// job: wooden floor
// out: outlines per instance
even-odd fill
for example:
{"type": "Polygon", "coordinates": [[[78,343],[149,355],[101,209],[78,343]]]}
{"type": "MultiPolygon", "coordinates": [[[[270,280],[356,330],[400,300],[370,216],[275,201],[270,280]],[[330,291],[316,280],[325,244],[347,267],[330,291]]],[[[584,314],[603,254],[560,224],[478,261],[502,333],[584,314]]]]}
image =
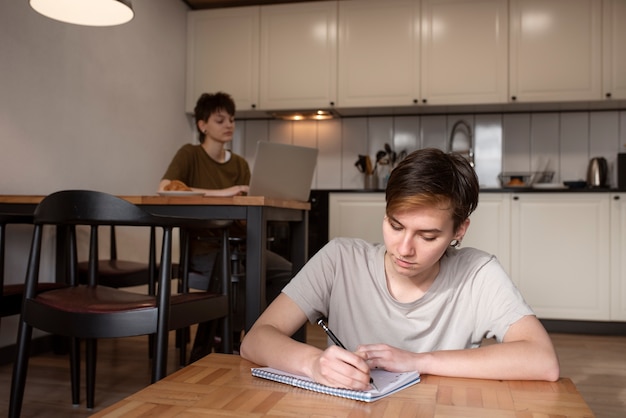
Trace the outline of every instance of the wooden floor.
{"type": "MultiPolygon", "coordinates": [[[[84,400],[78,408],[71,405],[67,357],[51,354],[40,355],[31,359],[22,416],[26,418],[31,417],[85,417],[117,401],[149,384],[150,374],[147,356],[147,337],[126,338],[99,341],[96,398],[96,407],[93,412],[86,410],[84,400]]],[[[626,416],[626,337],[569,335],[565,334],[551,334],[561,360],[561,375],[572,379],[598,418],[621,418],[626,416]]],[[[12,365],[0,366],[0,416],[7,416],[12,365]]],[[[308,341],[315,346],[324,346],[326,342],[325,335],[316,327],[308,327],[308,341]]],[[[176,353],[173,347],[170,351],[170,372],[176,368],[176,353]]],[[[84,398],[84,389],[80,396],[84,398]]]]}

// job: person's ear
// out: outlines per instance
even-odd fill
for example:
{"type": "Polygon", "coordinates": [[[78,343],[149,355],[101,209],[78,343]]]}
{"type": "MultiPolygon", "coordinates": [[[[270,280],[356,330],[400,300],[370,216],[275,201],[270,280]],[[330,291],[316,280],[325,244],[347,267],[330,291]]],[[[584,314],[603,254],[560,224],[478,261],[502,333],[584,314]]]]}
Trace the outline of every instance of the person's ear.
{"type": "Polygon", "coordinates": [[[461,242],[470,224],[470,219],[466,218],[459,227],[455,235],[455,239],[461,242]]]}
{"type": "Polygon", "coordinates": [[[197,126],[200,132],[207,134],[206,133],[206,121],[202,120],[198,120],[200,121],[197,121],[197,126]]]}

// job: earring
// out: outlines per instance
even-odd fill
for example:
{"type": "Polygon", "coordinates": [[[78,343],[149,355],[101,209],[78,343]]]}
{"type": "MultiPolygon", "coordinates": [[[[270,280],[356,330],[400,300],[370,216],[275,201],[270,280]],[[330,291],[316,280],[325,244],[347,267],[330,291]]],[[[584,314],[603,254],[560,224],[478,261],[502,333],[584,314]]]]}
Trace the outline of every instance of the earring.
{"type": "Polygon", "coordinates": [[[450,244],[450,246],[455,248],[459,248],[461,244],[461,241],[457,239],[453,239],[450,244]]]}

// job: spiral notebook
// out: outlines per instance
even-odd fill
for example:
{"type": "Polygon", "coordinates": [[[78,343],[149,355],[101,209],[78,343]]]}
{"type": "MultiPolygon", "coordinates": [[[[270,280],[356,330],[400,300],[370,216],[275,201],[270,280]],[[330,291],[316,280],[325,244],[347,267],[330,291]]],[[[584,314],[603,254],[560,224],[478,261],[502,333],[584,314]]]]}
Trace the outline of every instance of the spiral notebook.
{"type": "Polygon", "coordinates": [[[392,394],[420,382],[420,374],[417,372],[394,373],[380,369],[375,369],[370,372],[378,390],[372,389],[365,391],[361,391],[331,387],[315,382],[307,377],[292,374],[276,369],[268,367],[251,368],[252,375],[258,377],[290,385],[296,387],[335,396],[366,402],[372,402],[392,394]]]}

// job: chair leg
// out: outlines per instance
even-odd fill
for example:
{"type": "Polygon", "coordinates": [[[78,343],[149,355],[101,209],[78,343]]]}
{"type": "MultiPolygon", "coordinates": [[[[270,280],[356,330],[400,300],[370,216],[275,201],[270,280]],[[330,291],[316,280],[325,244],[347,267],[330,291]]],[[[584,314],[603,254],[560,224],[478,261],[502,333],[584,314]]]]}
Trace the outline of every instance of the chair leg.
{"type": "Polygon", "coordinates": [[[71,388],[72,404],[77,407],[80,403],[80,339],[76,338],[70,338],[70,368],[71,388]]]}
{"type": "Polygon", "coordinates": [[[185,327],[176,331],[176,333],[179,349],[179,366],[186,366],[186,357],[187,343],[189,332],[189,327],[185,327]]]}
{"type": "Polygon", "coordinates": [[[155,353],[153,361],[152,374],[152,383],[159,381],[167,375],[167,355],[169,331],[169,323],[171,272],[172,228],[166,227],[163,231],[163,239],[159,277],[159,281],[157,297],[158,311],[155,353]]]}
{"type": "Polygon", "coordinates": [[[30,344],[32,336],[32,327],[22,320],[19,327],[17,343],[16,357],[13,369],[10,398],[9,413],[9,418],[20,418],[25,388],[25,382],[29,360],[30,348],[30,344]]]}
{"type": "Polygon", "coordinates": [[[97,339],[87,339],[86,342],[86,405],[89,410],[94,409],[95,399],[96,366],[97,350],[97,339]]]}

